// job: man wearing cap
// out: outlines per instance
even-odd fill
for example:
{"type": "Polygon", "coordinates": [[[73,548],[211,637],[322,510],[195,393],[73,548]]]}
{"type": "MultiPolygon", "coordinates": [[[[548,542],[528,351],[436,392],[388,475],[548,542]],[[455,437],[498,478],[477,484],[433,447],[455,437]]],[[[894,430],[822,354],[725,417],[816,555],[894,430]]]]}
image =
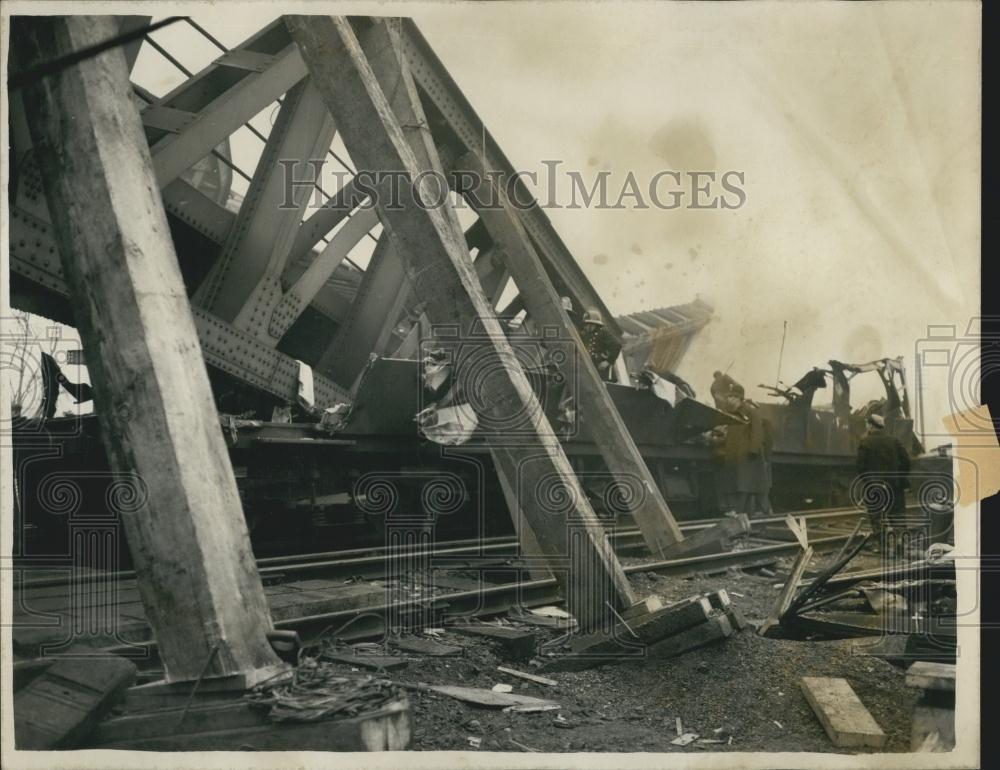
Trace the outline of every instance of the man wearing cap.
{"type": "Polygon", "coordinates": [[[864,502],[869,514],[872,530],[881,549],[884,545],[883,531],[888,522],[885,516],[903,512],[905,508],[905,490],[908,485],[908,475],[910,468],[909,455],[901,442],[886,431],[884,418],[877,414],[868,414],[867,421],[868,431],[858,444],[857,471],[864,484],[864,502]]]}
{"type": "Polygon", "coordinates": [[[612,381],[613,375],[613,363],[618,354],[614,339],[605,326],[603,318],[599,310],[595,308],[589,308],[583,315],[583,322],[580,331],[581,339],[594,364],[602,380],[612,381]]]}

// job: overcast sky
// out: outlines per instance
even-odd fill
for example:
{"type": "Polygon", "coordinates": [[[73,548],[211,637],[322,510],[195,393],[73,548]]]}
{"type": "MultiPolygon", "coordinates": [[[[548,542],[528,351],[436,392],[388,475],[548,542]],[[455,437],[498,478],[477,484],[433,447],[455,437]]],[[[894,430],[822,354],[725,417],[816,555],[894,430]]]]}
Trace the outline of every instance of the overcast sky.
{"type": "MultiPolygon", "coordinates": [[[[787,383],[830,358],[859,362],[903,354],[912,373],[914,348],[929,324],[956,324],[960,337],[979,306],[979,7],[973,3],[680,3],[638,4],[535,4],[404,5],[517,169],[543,171],[542,160],[559,160],[588,176],[607,169],[614,193],[630,171],[642,184],[660,170],[743,172],[746,204],[736,210],[552,209],[548,215],[611,310],[617,314],[687,302],[698,296],[715,306],[716,318],[691,349],[680,371],[704,397],[714,368],[726,368],[753,393],[757,383],[775,381],[783,321],[789,323],[781,373],[787,383]]],[[[228,45],[236,44],[274,16],[262,6],[207,6],[192,16],[228,45]]],[[[183,61],[196,70],[217,54],[180,24],[156,34],[183,61]]],[[[146,46],[135,70],[136,80],[161,95],[182,78],[146,46]]],[[[928,398],[927,411],[936,416],[952,411],[942,385],[928,398]]],[[[234,143],[234,154],[250,165],[260,145],[244,137],[234,143]]]]}

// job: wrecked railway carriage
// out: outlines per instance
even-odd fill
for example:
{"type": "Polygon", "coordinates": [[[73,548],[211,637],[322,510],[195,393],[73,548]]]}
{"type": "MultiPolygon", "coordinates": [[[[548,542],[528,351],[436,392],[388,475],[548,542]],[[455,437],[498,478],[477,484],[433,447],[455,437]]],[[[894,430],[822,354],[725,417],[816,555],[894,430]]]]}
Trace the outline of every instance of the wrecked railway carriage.
{"type": "MultiPolygon", "coordinates": [[[[447,370],[432,355],[422,360],[392,356],[370,359],[355,385],[353,400],[321,414],[276,399],[263,404],[278,420],[221,414],[220,422],[232,460],[255,551],[263,554],[301,547],[303,543],[334,546],[349,539],[360,544],[383,541],[387,501],[371,493],[392,485],[394,509],[435,517],[439,535],[459,537],[503,535],[513,531],[503,492],[489,459],[488,441],[474,428],[442,420],[437,406],[448,386],[429,387],[427,381],[447,370]],[[428,409],[441,425],[422,427],[416,417],[428,409]]],[[[904,380],[901,395],[892,380],[903,375],[900,361],[887,360],[859,367],[831,361],[832,370],[812,370],[804,387],[774,390],[786,403],[760,403],[755,406],[773,428],[767,468],[770,504],[776,512],[831,508],[860,503],[855,455],[868,413],[890,413],[889,428],[913,453],[912,497],[934,500],[938,514],[928,525],[939,534],[952,526],[942,480],[948,476],[950,459],[937,453],[926,455],[913,432],[904,380]],[[888,396],[851,410],[848,375],[883,371],[888,396]],[[812,403],[827,374],[834,376],[833,403],[829,409],[812,403]]],[[[646,375],[628,383],[606,383],[607,390],[660,490],[679,520],[713,517],[732,509],[732,496],[726,495],[747,456],[748,420],[708,406],[662,379],[650,388],[650,371],[671,376],[695,331],[710,320],[710,309],[701,302],[642,314],[657,327],[640,335],[626,333],[625,362],[646,375]]],[[[20,503],[28,550],[66,542],[68,518],[52,510],[39,484],[57,474],[85,474],[95,480],[83,487],[81,509],[99,508],[108,495],[108,468],[95,415],[46,419],[44,425],[26,424],[16,449],[26,459],[43,447],[60,446],[57,458],[40,458],[27,466],[20,503]]],[[[526,335],[515,347],[526,366],[541,406],[562,443],[596,512],[611,526],[631,527],[630,500],[640,492],[634,480],[616,485],[566,394],[566,380],[575,376],[572,365],[547,366],[545,344],[526,335]]],[[[635,315],[618,319],[623,326],[634,326],[635,315]]],[[[261,400],[259,394],[247,391],[246,398],[261,400]]]]}

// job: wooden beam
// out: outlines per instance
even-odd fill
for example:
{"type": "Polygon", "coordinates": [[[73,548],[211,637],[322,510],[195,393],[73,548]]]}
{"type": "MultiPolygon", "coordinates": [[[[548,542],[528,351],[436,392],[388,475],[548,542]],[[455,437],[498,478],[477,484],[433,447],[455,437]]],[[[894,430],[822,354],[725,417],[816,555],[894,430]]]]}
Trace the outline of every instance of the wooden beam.
{"type": "MultiPolygon", "coordinates": [[[[371,352],[381,355],[411,292],[401,260],[391,238],[381,239],[381,248],[373,257],[348,316],[319,358],[317,369],[342,384],[353,383],[365,365],[371,352]]],[[[408,142],[419,164],[430,169],[431,153],[436,151],[424,117],[416,115],[403,79],[399,47],[386,24],[375,23],[360,32],[359,41],[371,68],[394,113],[402,126],[408,142]]]]}
{"type": "MultiPolygon", "coordinates": [[[[95,394],[95,404],[113,467],[140,475],[147,493],[121,519],[128,538],[143,603],[155,633],[168,681],[195,680],[201,675],[226,678],[246,687],[287,668],[274,655],[265,636],[272,623],[256,569],[235,481],[221,432],[215,428],[217,415],[140,120],[132,103],[126,62],[120,49],[113,49],[44,79],[24,91],[27,120],[41,163],[43,184],[53,218],[95,394]]],[[[118,28],[112,17],[88,16],[22,17],[12,41],[20,66],[49,61],[112,37],[118,28]]]]}
{"type": "Polygon", "coordinates": [[[483,206],[478,213],[494,242],[501,251],[528,313],[536,325],[556,330],[559,339],[571,341],[577,350],[577,370],[575,397],[583,434],[596,444],[610,473],[631,488],[637,485],[644,491],[637,498],[632,514],[651,553],[658,558],[665,558],[665,550],[684,538],[640,453],[615,406],[580,337],[521,223],[513,216],[501,186],[493,186],[481,161],[470,152],[456,162],[456,170],[475,175],[481,182],[480,187],[470,192],[470,200],[501,201],[503,206],[483,206]]]}
{"type": "MultiPolygon", "coordinates": [[[[476,413],[489,435],[491,452],[498,471],[514,482],[520,504],[546,555],[556,561],[570,557],[573,573],[558,571],[570,610],[584,629],[607,620],[605,605],[621,610],[634,603],[634,596],[597,517],[591,509],[513,351],[479,286],[457,217],[447,200],[442,206],[430,204],[436,197],[426,176],[422,185],[405,184],[397,206],[389,206],[394,179],[386,174],[401,174],[415,183],[422,171],[441,170],[432,142],[427,148],[433,166],[420,164],[347,19],[340,17],[292,17],[285,18],[315,83],[323,95],[351,155],[361,168],[384,171],[377,188],[379,214],[404,262],[411,285],[435,324],[452,326],[467,343],[456,347],[455,378],[476,402],[476,413]],[[549,484],[566,504],[564,517],[546,509],[539,492],[549,484]],[[599,610],[593,611],[595,594],[601,598],[599,610]],[[505,427],[490,431],[489,425],[505,427]]],[[[408,91],[414,111],[421,107],[404,61],[400,56],[401,86],[408,91]]],[[[426,120],[412,124],[412,131],[427,131],[426,120]]]]}
{"type": "Polygon", "coordinates": [[[759,635],[766,635],[770,629],[778,625],[789,608],[804,574],[813,555],[813,546],[808,546],[799,552],[791,568],[789,576],[775,601],[775,604],[769,616],[758,629],[759,635]]]}
{"type": "Polygon", "coordinates": [[[841,748],[883,747],[889,739],[844,678],[804,677],[800,681],[801,690],[834,746],[841,748]]]}
{"type": "Polygon", "coordinates": [[[517,495],[510,483],[505,476],[498,474],[498,480],[521,547],[521,556],[527,563],[528,576],[533,580],[548,579],[553,577],[552,573],[544,559],[545,554],[539,545],[533,530],[521,510],[517,495]]]}
{"type": "MultiPolygon", "coordinates": [[[[403,49],[412,69],[422,98],[446,120],[448,129],[461,143],[466,150],[485,148],[487,167],[502,173],[505,179],[515,178],[515,193],[519,201],[533,201],[532,192],[520,178],[515,177],[515,170],[489,131],[422,35],[412,19],[403,19],[401,24],[403,49]]],[[[552,225],[542,206],[532,205],[518,208],[517,216],[545,261],[547,270],[564,293],[572,298],[575,307],[597,307],[606,320],[606,327],[617,341],[621,342],[622,330],[552,225]]]]}

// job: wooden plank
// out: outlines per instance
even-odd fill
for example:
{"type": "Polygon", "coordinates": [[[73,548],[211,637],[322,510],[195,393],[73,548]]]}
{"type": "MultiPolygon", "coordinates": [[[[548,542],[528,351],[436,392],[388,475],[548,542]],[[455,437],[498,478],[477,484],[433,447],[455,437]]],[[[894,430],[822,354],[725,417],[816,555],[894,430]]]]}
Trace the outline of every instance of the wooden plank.
{"type": "Polygon", "coordinates": [[[734,629],[727,615],[717,615],[680,633],[669,637],[649,647],[648,652],[649,656],[655,658],[663,658],[674,657],[694,649],[719,641],[732,635],[734,629]]]}
{"type": "Polygon", "coordinates": [[[513,707],[518,708],[534,708],[559,707],[554,701],[511,693],[502,693],[479,688],[446,685],[440,686],[433,686],[421,685],[414,688],[431,691],[469,703],[484,707],[497,708],[513,707]]]}
{"type": "Polygon", "coordinates": [[[499,185],[484,189],[491,182],[481,161],[470,153],[457,160],[456,169],[476,175],[482,182],[481,187],[471,191],[469,199],[503,201],[504,206],[482,206],[478,212],[491,237],[502,252],[507,266],[520,292],[520,298],[535,324],[557,331],[559,339],[573,345],[577,353],[575,392],[581,432],[595,443],[610,473],[628,489],[637,488],[630,510],[651,553],[658,558],[666,558],[666,548],[685,539],[614,404],[559,296],[522,226],[512,213],[499,185]]]}
{"type": "MultiPolygon", "coordinates": [[[[24,90],[26,114],[41,168],[43,181],[95,395],[95,405],[113,469],[140,477],[142,492],[122,518],[146,612],[154,629],[168,680],[229,676],[245,685],[284,669],[265,638],[271,622],[250,544],[236,483],[221,432],[205,428],[217,424],[217,413],[139,116],[129,99],[131,88],[122,51],[113,49],[68,68],[24,90]]],[[[51,60],[115,36],[114,17],[54,16],[22,18],[15,50],[20,67],[51,60]]]]}
{"type": "Polygon", "coordinates": [[[131,662],[119,657],[60,659],[49,666],[15,694],[14,701],[15,741],[17,750],[42,750],[74,748],[92,731],[103,717],[120,698],[135,678],[136,668],[131,662]]]}
{"type": "Polygon", "coordinates": [[[552,679],[498,665],[497,670],[512,676],[539,684],[550,686],[557,686],[558,682],[552,679]]]}
{"type": "Polygon", "coordinates": [[[542,666],[542,671],[575,671],[610,662],[641,659],[648,657],[666,658],[675,656],[695,648],[721,640],[735,632],[727,616],[719,614],[701,618],[699,622],[678,629],[672,633],[658,637],[647,632],[648,641],[644,640],[641,627],[631,624],[626,628],[617,628],[613,637],[592,635],[590,645],[570,644],[572,653],[547,660],[542,666]],[[637,638],[631,635],[629,628],[636,632],[637,638]]]}
{"type": "Polygon", "coordinates": [[[640,617],[659,610],[663,608],[663,603],[658,597],[650,596],[623,611],[621,614],[622,619],[627,620],[640,617]]]}
{"type": "Polygon", "coordinates": [[[887,737],[844,678],[804,677],[800,680],[803,693],[833,744],[840,748],[884,747],[887,737]]]}
{"type": "Polygon", "coordinates": [[[533,530],[522,512],[516,491],[512,487],[510,481],[502,474],[498,474],[498,481],[517,536],[521,551],[521,557],[527,566],[529,577],[533,580],[548,579],[553,577],[551,570],[545,560],[543,551],[533,530]]]}
{"type": "Polygon", "coordinates": [[[924,661],[919,661],[912,664],[906,672],[906,686],[929,690],[954,692],[956,688],[956,666],[952,664],[924,661]]]}
{"type": "Polygon", "coordinates": [[[713,610],[707,597],[697,596],[675,603],[653,613],[628,621],[626,626],[619,626],[612,634],[612,640],[605,634],[597,633],[572,639],[569,648],[574,652],[595,652],[605,649],[614,638],[628,640],[643,644],[652,644],[704,622],[712,616],[713,610]]]}
{"type": "MultiPolygon", "coordinates": [[[[583,627],[604,622],[608,606],[622,608],[634,604],[634,595],[608,541],[602,525],[589,504],[517,358],[478,283],[458,220],[449,201],[430,206],[441,195],[425,172],[442,171],[431,142],[428,151],[431,166],[419,163],[389,102],[369,64],[348,19],[340,17],[286,17],[286,21],[311,74],[339,128],[348,151],[359,167],[381,170],[376,188],[380,218],[396,245],[417,298],[427,303],[427,315],[438,328],[446,326],[457,334],[455,376],[474,402],[481,429],[486,427],[494,463],[516,489],[521,507],[545,554],[551,559],[572,561],[573,566],[558,573],[571,612],[583,627]],[[550,488],[570,504],[558,516],[545,506],[540,494],[550,488]],[[392,189],[398,176],[415,181],[395,196],[392,189]],[[568,520],[573,522],[575,552],[571,553],[568,520]],[[607,597],[594,606],[594,596],[607,597]]],[[[415,114],[424,119],[410,125],[419,135],[429,130],[413,84],[397,50],[404,76],[401,80],[415,114]]]]}
{"type": "Polygon", "coordinates": [[[528,659],[535,654],[537,647],[537,638],[535,633],[510,627],[481,624],[461,625],[449,626],[448,630],[468,636],[483,638],[499,643],[509,656],[516,659],[528,659]]]}
{"type": "Polygon", "coordinates": [[[799,552],[782,589],[769,616],[759,628],[759,634],[764,635],[772,628],[778,625],[788,609],[804,573],[813,554],[813,546],[809,546],[799,552]]]}

